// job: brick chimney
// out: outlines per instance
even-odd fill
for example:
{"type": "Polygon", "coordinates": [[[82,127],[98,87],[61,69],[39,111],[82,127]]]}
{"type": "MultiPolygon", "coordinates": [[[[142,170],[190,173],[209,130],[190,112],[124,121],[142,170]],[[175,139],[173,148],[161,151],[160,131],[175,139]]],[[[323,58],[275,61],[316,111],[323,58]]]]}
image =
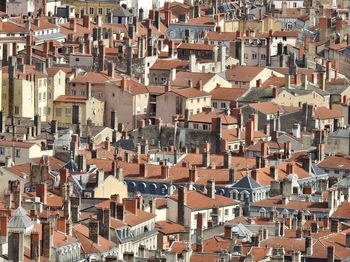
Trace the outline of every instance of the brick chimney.
{"type": "Polygon", "coordinates": [[[198,168],[197,170],[196,166],[192,166],[189,170],[189,181],[195,183],[198,177],[198,168]]]}
{"type": "Polygon", "coordinates": [[[334,246],[328,246],[327,249],[327,262],[334,262],[334,246]]]}
{"type": "Polygon", "coordinates": [[[95,220],[91,219],[88,226],[89,228],[89,239],[94,243],[98,245],[99,243],[99,222],[95,220]]]}
{"type": "Polygon", "coordinates": [[[161,165],[161,178],[164,179],[168,179],[170,174],[170,167],[166,164],[168,163],[163,163],[163,165],[161,165]]]}
{"type": "Polygon", "coordinates": [[[181,186],[178,189],[178,199],[177,216],[177,223],[181,225],[185,225],[185,206],[187,203],[187,187],[181,186]]]}
{"type": "Polygon", "coordinates": [[[147,164],[143,163],[141,163],[140,166],[140,175],[145,178],[149,177],[148,176],[148,168],[147,164]]]}
{"type": "Polygon", "coordinates": [[[57,230],[61,232],[66,233],[66,218],[64,217],[60,217],[57,219],[57,223],[56,226],[57,230]]]}
{"type": "Polygon", "coordinates": [[[197,213],[197,219],[196,236],[196,252],[203,252],[203,226],[204,220],[203,213],[197,213]]]}
{"type": "Polygon", "coordinates": [[[207,194],[209,198],[214,199],[215,199],[215,180],[208,180],[207,185],[207,194]]]}
{"type": "Polygon", "coordinates": [[[119,220],[124,221],[125,219],[125,210],[124,205],[120,204],[116,204],[116,218],[119,220]]]}
{"type": "Polygon", "coordinates": [[[41,183],[36,185],[36,196],[39,197],[41,202],[45,205],[46,205],[47,201],[47,184],[45,183],[41,183]]]}
{"type": "Polygon", "coordinates": [[[71,30],[74,32],[76,32],[76,19],[75,18],[71,18],[69,22],[70,31],[71,30]]]}
{"type": "Polygon", "coordinates": [[[39,254],[40,246],[40,241],[39,232],[33,231],[30,236],[30,258],[35,261],[37,261],[39,258],[40,252],[39,254]]]}
{"type": "Polygon", "coordinates": [[[277,168],[274,166],[270,166],[270,177],[276,181],[278,181],[278,168],[277,168]]]}
{"type": "Polygon", "coordinates": [[[245,137],[245,142],[247,146],[251,145],[253,143],[254,135],[254,120],[253,122],[250,118],[250,120],[248,120],[246,124],[245,137]]]}
{"type": "Polygon", "coordinates": [[[123,203],[125,210],[126,210],[131,213],[135,215],[137,215],[138,212],[137,207],[137,199],[133,198],[125,198],[123,199],[123,203]]]}
{"type": "Polygon", "coordinates": [[[51,222],[42,222],[42,234],[41,255],[50,259],[51,257],[52,238],[52,231],[51,222]]]}
{"type": "Polygon", "coordinates": [[[232,155],[230,151],[226,151],[224,154],[224,168],[229,169],[231,168],[232,162],[232,155]]]}
{"type": "Polygon", "coordinates": [[[232,226],[228,224],[227,224],[225,225],[224,226],[224,237],[227,239],[232,239],[232,226]]]}
{"type": "Polygon", "coordinates": [[[286,171],[287,175],[295,173],[294,172],[294,163],[287,163],[286,167],[286,171]]]}
{"type": "Polygon", "coordinates": [[[86,15],[83,17],[83,27],[89,30],[91,30],[90,21],[90,16],[86,15]]]}
{"type": "Polygon", "coordinates": [[[8,234],[8,217],[6,215],[2,215],[1,217],[0,215],[0,243],[5,243],[7,242],[8,234]]]}

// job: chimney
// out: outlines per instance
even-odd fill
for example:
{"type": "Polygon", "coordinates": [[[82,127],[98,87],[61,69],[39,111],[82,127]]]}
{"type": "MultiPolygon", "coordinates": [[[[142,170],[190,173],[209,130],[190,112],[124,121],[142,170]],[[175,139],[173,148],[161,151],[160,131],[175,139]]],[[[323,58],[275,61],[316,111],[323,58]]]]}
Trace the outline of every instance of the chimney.
{"type": "Polygon", "coordinates": [[[89,239],[94,243],[98,245],[99,243],[99,222],[91,219],[88,226],[89,228],[89,239]]]}
{"type": "Polygon", "coordinates": [[[131,213],[135,215],[137,215],[137,201],[138,203],[137,199],[133,198],[124,198],[123,201],[124,208],[131,213]]]}
{"type": "Polygon", "coordinates": [[[40,246],[39,248],[40,242],[39,232],[33,231],[30,236],[30,258],[35,261],[38,261],[39,257],[40,253],[39,255],[40,246]]]}
{"type": "Polygon", "coordinates": [[[47,201],[47,184],[45,183],[41,183],[36,185],[36,196],[39,197],[41,202],[45,205],[46,205],[47,201]]]}
{"type": "Polygon", "coordinates": [[[251,118],[250,120],[248,120],[246,124],[245,137],[245,141],[247,146],[251,145],[253,143],[254,135],[254,122],[251,118]]]}
{"type": "Polygon", "coordinates": [[[350,233],[346,233],[345,236],[346,239],[345,244],[346,248],[350,248],[350,233]]]}
{"type": "Polygon", "coordinates": [[[97,187],[102,185],[102,184],[104,180],[104,171],[102,169],[98,169],[100,170],[97,170],[96,179],[96,185],[97,187]]]}
{"type": "Polygon", "coordinates": [[[323,161],[324,160],[325,152],[325,144],[318,144],[317,147],[317,158],[319,162],[323,161]]]}
{"type": "Polygon", "coordinates": [[[227,224],[225,225],[224,226],[224,237],[227,239],[232,239],[232,226],[228,224],[227,224]]]}
{"type": "Polygon", "coordinates": [[[72,30],[74,32],[76,32],[76,20],[77,19],[73,18],[72,19],[71,18],[69,22],[70,30],[72,30]]]}
{"type": "Polygon", "coordinates": [[[172,11],[168,10],[166,10],[165,12],[164,10],[165,20],[165,24],[168,28],[170,24],[171,24],[172,20],[172,11]]]}
{"type": "Polygon", "coordinates": [[[108,65],[108,76],[112,78],[114,78],[115,74],[115,69],[114,64],[113,62],[109,62],[108,65]]]}
{"type": "Polygon", "coordinates": [[[83,17],[83,27],[87,29],[87,30],[91,30],[90,21],[90,16],[86,15],[83,17]]]}
{"type": "Polygon", "coordinates": [[[29,33],[26,37],[26,50],[27,60],[27,64],[32,64],[32,50],[33,36],[30,34],[29,33]]]}
{"type": "Polygon", "coordinates": [[[42,238],[41,251],[41,255],[47,258],[51,259],[51,255],[52,239],[52,231],[51,222],[42,222],[42,238]]]}
{"type": "Polygon", "coordinates": [[[230,168],[229,171],[229,184],[231,184],[235,183],[236,177],[236,172],[234,168],[230,168]]]}
{"type": "Polygon", "coordinates": [[[305,252],[307,256],[312,256],[313,252],[312,237],[310,236],[306,236],[305,239],[305,252]]]}
{"type": "Polygon", "coordinates": [[[109,137],[106,137],[104,144],[105,144],[104,148],[106,151],[110,151],[111,147],[111,143],[110,142],[109,137]]]}
{"type": "Polygon", "coordinates": [[[337,220],[331,220],[331,232],[334,233],[338,233],[339,231],[339,221],[337,220]]]}
{"type": "Polygon", "coordinates": [[[327,249],[327,262],[334,262],[334,246],[328,246],[327,249]]]}
{"type": "Polygon", "coordinates": [[[162,166],[161,164],[161,175],[162,179],[168,179],[170,174],[170,168],[167,164],[166,161],[165,164],[164,162],[162,166]]]}
{"type": "Polygon", "coordinates": [[[286,168],[286,172],[289,176],[289,174],[293,174],[294,172],[294,164],[290,162],[291,163],[287,163],[286,168]]]}
{"type": "Polygon", "coordinates": [[[209,198],[214,199],[215,199],[215,180],[208,180],[207,185],[207,194],[209,198]]]}
{"type": "Polygon", "coordinates": [[[36,114],[34,117],[34,125],[36,128],[36,133],[32,135],[38,136],[41,135],[41,118],[39,114],[36,114]]]}
{"type": "Polygon", "coordinates": [[[100,72],[104,70],[105,66],[105,48],[104,43],[101,39],[101,41],[99,41],[98,45],[99,55],[98,59],[99,65],[99,70],[100,72]]]}
{"type": "Polygon", "coordinates": [[[92,94],[91,86],[91,82],[86,82],[86,98],[87,100],[91,100],[91,92],[92,94]]]}
{"type": "Polygon", "coordinates": [[[8,217],[4,214],[0,216],[0,244],[5,243],[7,242],[8,234],[8,217]]]}
{"type": "Polygon", "coordinates": [[[224,167],[225,169],[229,169],[231,168],[232,156],[230,151],[226,151],[224,155],[224,167]]]}
{"type": "Polygon", "coordinates": [[[273,180],[278,181],[278,168],[275,167],[277,166],[270,166],[270,176],[273,180]]]}
{"type": "Polygon", "coordinates": [[[86,159],[85,155],[78,155],[77,157],[78,171],[82,172],[86,171],[87,168],[86,159]]]}
{"type": "Polygon", "coordinates": [[[203,152],[202,155],[202,167],[209,167],[210,165],[210,145],[209,143],[205,143],[206,147],[203,152]]]}
{"type": "Polygon", "coordinates": [[[292,146],[290,141],[286,141],[288,142],[284,142],[284,155],[286,159],[289,159],[291,156],[292,151],[291,146],[292,146]]]}
{"type": "Polygon", "coordinates": [[[187,187],[181,186],[178,189],[178,199],[177,216],[177,223],[184,226],[185,224],[185,206],[187,203],[187,187]]]}
{"type": "Polygon", "coordinates": [[[125,214],[124,205],[120,204],[116,204],[116,217],[118,220],[125,221],[125,214]]]}
{"type": "Polygon", "coordinates": [[[148,168],[147,164],[143,163],[141,163],[140,166],[140,174],[143,178],[147,178],[148,176],[148,168]]]}
{"type": "Polygon", "coordinates": [[[324,72],[320,72],[319,75],[319,80],[318,78],[319,82],[319,88],[324,91],[325,91],[326,81],[325,73],[324,72]]]}
{"type": "Polygon", "coordinates": [[[204,222],[203,213],[197,213],[197,220],[196,237],[196,252],[203,252],[203,224],[204,222]]]}
{"type": "Polygon", "coordinates": [[[61,232],[66,233],[67,228],[66,227],[66,222],[67,222],[65,217],[59,217],[57,220],[56,229],[61,232]]]}

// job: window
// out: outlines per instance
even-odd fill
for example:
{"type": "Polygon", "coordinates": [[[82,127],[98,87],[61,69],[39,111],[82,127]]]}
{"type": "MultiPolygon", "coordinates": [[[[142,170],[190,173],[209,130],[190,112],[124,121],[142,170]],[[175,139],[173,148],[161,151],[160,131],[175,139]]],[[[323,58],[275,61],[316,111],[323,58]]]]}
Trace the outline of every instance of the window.
{"type": "Polygon", "coordinates": [[[248,59],[248,54],[245,53],[244,55],[244,59],[248,59]]]}
{"type": "Polygon", "coordinates": [[[85,91],[80,91],[80,95],[83,96],[85,96],[85,91]]]}
{"type": "Polygon", "coordinates": [[[0,148],[0,155],[4,155],[5,153],[5,148],[1,147],[0,148]]]}
{"type": "Polygon", "coordinates": [[[252,54],[252,58],[253,60],[257,59],[257,54],[252,54]]]}
{"type": "Polygon", "coordinates": [[[261,54],[261,60],[266,60],[266,55],[265,54],[261,54]]]}
{"type": "Polygon", "coordinates": [[[93,15],[94,13],[94,8],[92,7],[90,7],[89,10],[90,15],[93,15]]]}
{"type": "Polygon", "coordinates": [[[147,106],[144,106],[144,113],[147,113],[147,106]]]}
{"type": "Polygon", "coordinates": [[[193,103],[193,99],[191,99],[190,102],[193,103]]]}
{"type": "Polygon", "coordinates": [[[287,41],[287,37],[283,37],[283,41],[287,41]]]}
{"type": "Polygon", "coordinates": [[[228,216],[229,214],[229,209],[225,209],[225,216],[228,216]]]}
{"type": "Polygon", "coordinates": [[[221,104],[221,108],[226,108],[226,103],[222,102],[221,104]]]}
{"type": "Polygon", "coordinates": [[[197,111],[197,114],[200,113],[200,109],[197,109],[196,113],[197,111]]]}
{"type": "Polygon", "coordinates": [[[47,93],[43,92],[43,100],[46,100],[46,94],[47,93]]]}
{"type": "Polygon", "coordinates": [[[98,10],[98,15],[102,15],[103,13],[103,9],[99,7],[98,10]]]}
{"type": "Polygon", "coordinates": [[[20,149],[15,149],[15,157],[18,158],[20,157],[20,149]]]}
{"type": "Polygon", "coordinates": [[[60,116],[59,117],[61,116],[61,112],[62,112],[61,108],[56,108],[56,116],[60,116]]]}
{"type": "Polygon", "coordinates": [[[15,106],[15,114],[19,114],[19,107],[17,106],[15,106]]]}
{"type": "Polygon", "coordinates": [[[138,115],[141,111],[141,110],[140,106],[137,106],[137,113],[138,115]]]}
{"type": "Polygon", "coordinates": [[[213,102],[213,107],[216,108],[217,108],[217,102],[213,102]]]}
{"type": "Polygon", "coordinates": [[[200,102],[200,98],[197,98],[197,102],[200,102]]]}
{"type": "Polygon", "coordinates": [[[50,115],[51,113],[51,108],[49,107],[47,107],[47,114],[50,115]]]}
{"type": "Polygon", "coordinates": [[[81,60],[79,58],[75,58],[75,61],[78,62],[81,60]]]}
{"type": "Polygon", "coordinates": [[[203,124],[203,130],[208,130],[209,128],[209,127],[207,124],[203,124]]]}
{"type": "Polygon", "coordinates": [[[293,4],[293,8],[297,8],[297,3],[295,1],[293,4]]]}
{"type": "Polygon", "coordinates": [[[39,96],[38,100],[39,99],[40,102],[42,98],[41,99],[42,96],[40,92],[38,98],[39,96]]]}
{"type": "Polygon", "coordinates": [[[198,129],[198,124],[193,124],[194,129],[198,129]]]}
{"type": "Polygon", "coordinates": [[[106,13],[109,14],[111,13],[111,9],[110,8],[106,8],[106,13]]]}
{"type": "Polygon", "coordinates": [[[70,108],[66,108],[65,110],[65,114],[69,116],[70,114],[71,116],[72,109],[70,108]]]}

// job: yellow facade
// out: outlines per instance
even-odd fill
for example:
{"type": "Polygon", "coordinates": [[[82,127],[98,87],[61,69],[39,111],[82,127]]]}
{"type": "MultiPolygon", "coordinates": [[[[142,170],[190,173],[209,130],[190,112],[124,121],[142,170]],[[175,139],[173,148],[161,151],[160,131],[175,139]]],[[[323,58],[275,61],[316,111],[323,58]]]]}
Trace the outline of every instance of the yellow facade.
{"type": "Polygon", "coordinates": [[[98,100],[92,97],[90,100],[79,101],[78,99],[75,101],[64,101],[58,100],[54,101],[53,106],[53,119],[59,121],[57,122],[71,124],[72,122],[73,105],[79,106],[80,115],[79,117],[81,125],[87,125],[87,119],[91,119],[93,124],[97,126],[103,126],[104,108],[104,102],[98,100]]]}
{"type": "Polygon", "coordinates": [[[101,185],[100,185],[94,189],[94,197],[97,198],[108,198],[112,195],[118,194],[119,195],[121,199],[129,197],[128,196],[127,187],[124,183],[124,182],[119,180],[113,176],[111,175],[110,175],[103,181],[101,185]]]}
{"type": "Polygon", "coordinates": [[[284,90],[282,90],[274,100],[277,104],[281,105],[297,107],[301,107],[304,103],[313,104],[319,106],[323,106],[329,108],[329,99],[327,99],[316,92],[314,91],[304,95],[294,95],[284,90]]]}
{"type": "Polygon", "coordinates": [[[105,21],[105,20],[107,13],[118,7],[117,1],[87,1],[66,0],[61,1],[65,4],[67,4],[72,5],[76,7],[76,14],[80,16],[83,13],[85,15],[95,16],[100,15],[102,16],[102,20],[105,21]]]}

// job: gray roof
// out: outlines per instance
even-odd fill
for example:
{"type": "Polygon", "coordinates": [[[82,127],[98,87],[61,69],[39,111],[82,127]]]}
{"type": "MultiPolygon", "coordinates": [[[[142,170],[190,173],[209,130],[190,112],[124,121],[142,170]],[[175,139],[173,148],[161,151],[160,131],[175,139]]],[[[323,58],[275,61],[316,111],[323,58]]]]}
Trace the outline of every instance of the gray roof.
{"type": "Polygon", "coordinates": [[[133,15],[127,10],[121,7],[118,8],[114,9],[113,10],[112,12],[113,16],[120,17],[128,17],[133,15]]]}
{"type": "Polygon", "coordinates": [[[18,207],[15,211],[12,217],[9,222],[8,226],[9,228],[22,229],[26,229],[32,226],[33,224],[33,223],[29,217],[28,217],[26,212],[22,207],[18,207]]]}
{"type": "Polygon", "coordinates": [[[239,235],[241,238],[244,237],[250,237],[252,236],[252,232],[246,228],[243,224],[239,223],[240,224],[233,225],[232,228],[232,232],[234,232],[234,233],[239,235]]]}
{"type": "Polygon", "coordinates": [[[326,91],[331,94],[340,94],[345,91],[348,87],[349,86],[339,85],[329,85],[327,86],[326,87],[326,91]]]}
{"type": "Polygon", "coordinates": [[[350,136],[350,130],[349,128],[343,129],[340,128],[333,132],[328,135],[330,137],[346,138],[349,138],[350,136]]]}
{"type": "Polygon", "coordinates": [[[273,98],[272,93],[272,88],[260,88],[252,87],[254,88],[250,88],[247,92],[237,99],[239,101],[256,102],[261,101],[269,101],[273,98]]]}
{"type": "Polygon", "coordinates": [[[261,186],[250,176],[246,176],[244,177],[236,183],[235,183],[233,187],[238,188],[252,189],[256,188],[260,188],[261,186]]]}

